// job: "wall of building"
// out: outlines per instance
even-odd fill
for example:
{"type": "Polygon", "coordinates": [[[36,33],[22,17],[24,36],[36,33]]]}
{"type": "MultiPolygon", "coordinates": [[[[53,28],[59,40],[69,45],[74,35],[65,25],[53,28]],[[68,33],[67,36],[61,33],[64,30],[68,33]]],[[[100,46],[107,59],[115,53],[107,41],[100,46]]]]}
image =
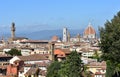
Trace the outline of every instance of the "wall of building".
{"type": "Polygon", "coordinates": [[[7,76],[12,75],[17,75],[17,71],[18,73],[17,69],[18,70],[17,68],[18,67],[11,64],[7,66],[7,76]]]}

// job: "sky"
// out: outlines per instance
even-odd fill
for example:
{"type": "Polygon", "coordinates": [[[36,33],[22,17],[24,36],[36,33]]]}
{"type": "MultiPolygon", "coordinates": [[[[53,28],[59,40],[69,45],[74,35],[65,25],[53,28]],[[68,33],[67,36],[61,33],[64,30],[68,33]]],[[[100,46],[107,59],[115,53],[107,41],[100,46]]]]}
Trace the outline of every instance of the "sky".
{"type": "Polygon", "coordinates": [[[120,12],[120,0],[0,0],[0,32],[3,32],[10,31],[11,23],[14,22],[15,22],[16,27],[17,31],[22,32],[36,31],[43,30],[50,30],[61,29],[64,27],[66,27],[70,29],[83,29],[87,27],[90,22],[94,28],[97,29],[98,29],[99,26],[104,26],[105,22],[112,19],[114,15],[116,15],[119,10],[120,12]]]}

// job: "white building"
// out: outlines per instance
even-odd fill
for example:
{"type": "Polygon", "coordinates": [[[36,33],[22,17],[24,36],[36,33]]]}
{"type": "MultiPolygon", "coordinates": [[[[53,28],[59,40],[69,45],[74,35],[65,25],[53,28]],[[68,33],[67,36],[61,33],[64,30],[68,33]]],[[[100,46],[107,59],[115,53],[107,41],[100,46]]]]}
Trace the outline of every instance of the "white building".
{"type": "Polygon", "coordinates": [[[63,42],[67,42],[67,28],[63,28],[63,42]]]}

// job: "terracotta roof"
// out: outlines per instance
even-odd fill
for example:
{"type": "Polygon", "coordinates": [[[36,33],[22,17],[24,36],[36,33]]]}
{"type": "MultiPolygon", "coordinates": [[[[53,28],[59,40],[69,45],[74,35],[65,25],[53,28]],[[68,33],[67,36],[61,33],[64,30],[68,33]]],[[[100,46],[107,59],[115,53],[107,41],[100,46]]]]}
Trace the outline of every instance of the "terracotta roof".
{"type": "Polygon", "coordinates": [[[85,29],[84,34],[84,35],[95,34],[97,33],[95,32],[94,28],[90,25],[85,29]]]}
{"type": "Polygon", "coordinates": [[[90,48],[81,48],[81,51],[86,52],[90,51],[90,48]]]}
{"type": "Polygon", "coordinates": [[[66,54],[70,54],[72,52],[68,49],[60,49],[66,54]]]}
{"type": "Polygon", "coordinates": [[[97,70],[106,70],[106,67],[100,67],[102,68],[98,68],[97,70]]]}
{"type": "Polygon", "coordinates": [[[106,66],[106,62],[104,61],[100,62],[92,62],[88,65],[91,66],[106,66]]]}
{"type": "Polygon", "coordinates": [[[58,55],[61,56],[59,55],[64,56],[67,54],[70,54],[71,53],[69,49],[58,49],[54,50],[54,55],[58,55]]]}
{"type": "Polygon", "coordinates": [[[51,40],[54,41],[55,41],[59,40],[58,36],[53,36],[51,40]]]}
{"type": "Polygon", "coordinates": [[[96,72],[95,75],[101,75],[103,73],[100,72],[96,72]]]}
{"type": "Polygon", "coordinates": [[[74,44],[73,45],[73,46],[77,46],[80,47],[81,45],[82,44],[78,42],[74,44]]]}
{"type": "Polygon", "coordinates": [[[30,67],[34,64],[27,64],[23,65],[26,67],[30,67]]]}
{"type": "Polygon", "coordinates": [[[54,55],[61,55],[65,56],[65,52],[64,51],[60,49],[56,49],[55,51],[54,49],[54,55]]]}
{"type": "Polygon", "coordinates": [[[36,74],[39,70],[39,68],[36,68],[32,67],[26,72],[25,76],[28,76],[36,74]]]}
{"type": "Polygon", "coordinates": [[[44,70],[40,70],[39,73],[39,75],[46,76],[46,71],[44,70]]]}
{"type": "Polygon", "coordinates": [[[101,70],[106,70],[106,67],[102,67],[101,70]]]}
{"type": "Polygon", "coordinates": [[[48,59],[49,55],[45,54],[33,54],[35,55],[23,56],[18,56],[21,60],[26,61],[31,61],[44,60],[50,60],[48,59]]]}
{"type": "Polygon", "coordinates": [[[47,67],[48,65],[48,63],[42,62],[39,62],[35,63],[35,64],[41,67],[47,67]]]}
{"type": "Polygon", "coordinates": [[[96,71],[95,75],[105,75],[105,73],[97,72],[96,71]]]}
{"type": "Polygon", "coordinates": [[[50,41],[46,40],[23,40],[25,41],[21,41],[21,43],[48,43],[50,41]]]}

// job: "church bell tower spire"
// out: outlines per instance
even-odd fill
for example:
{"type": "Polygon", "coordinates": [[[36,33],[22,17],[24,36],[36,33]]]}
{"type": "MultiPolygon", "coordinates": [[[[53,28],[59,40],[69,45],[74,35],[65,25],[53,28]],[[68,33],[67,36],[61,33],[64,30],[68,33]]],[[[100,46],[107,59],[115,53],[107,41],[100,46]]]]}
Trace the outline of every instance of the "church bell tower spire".
{"type": "Polygon", "coordinates": [[[11,28],[11,38],[14,39],[15,37],[15,23],[13,21],[11,28]]]}

